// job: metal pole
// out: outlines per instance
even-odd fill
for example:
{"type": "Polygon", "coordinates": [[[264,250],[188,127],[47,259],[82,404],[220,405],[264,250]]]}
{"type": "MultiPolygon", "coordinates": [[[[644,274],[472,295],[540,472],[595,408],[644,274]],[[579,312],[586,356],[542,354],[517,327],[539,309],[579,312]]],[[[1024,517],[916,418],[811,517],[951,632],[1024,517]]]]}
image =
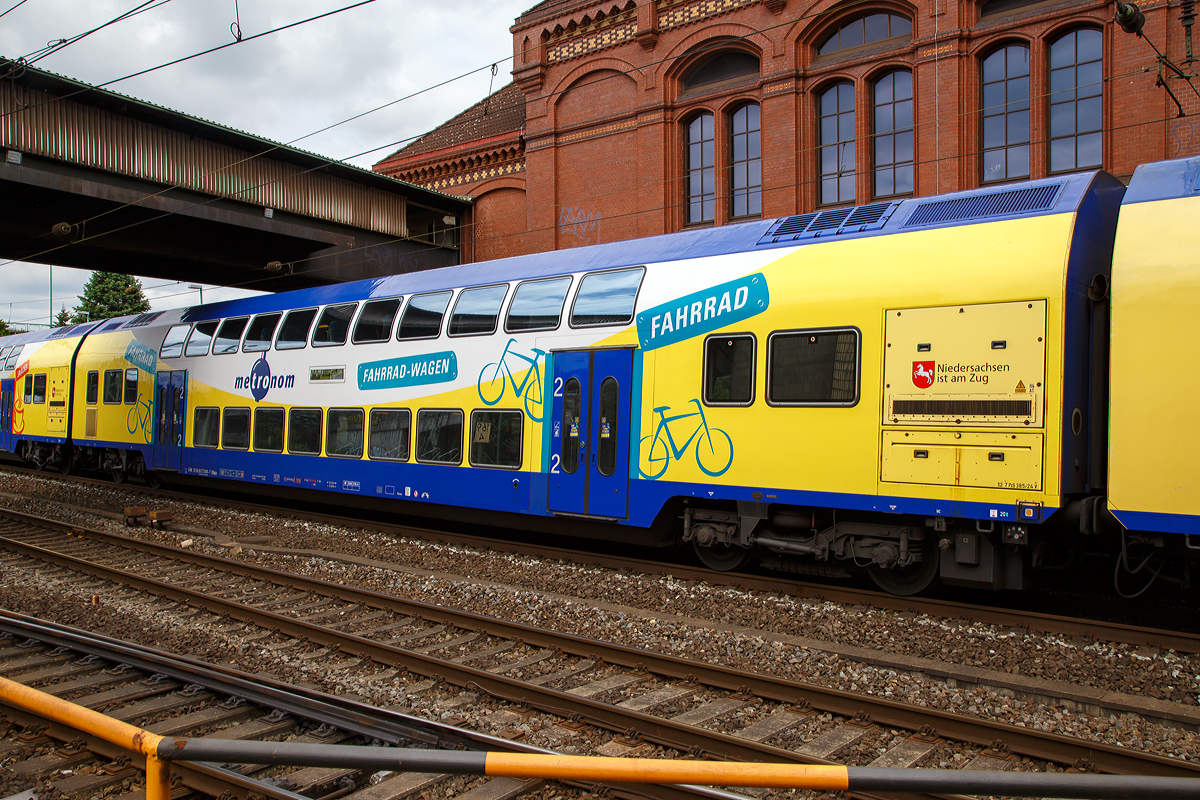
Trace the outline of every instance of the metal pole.
{"type": "Polygon", "coordinates": [[[539,754],[458,751],[273,742],[163,738],[158,749],[159,759],[232,763],[316,765],[378,771],[426,772],[569,780],[589,782],[771,787],[876,793],[998,795],[1025,797],[1088,798],[1100,800],[1170,800],[1200,797],[1200,779],[1076,773],[1041,773],[922,769],[880,769],[818,765],[592,757],[539,754]]]}
{"type": "Polygon", "coordinates": [[[145,786],[146,800],[170,800],[171,791],[170,780],[170,763],[159,759],[156,755],[146,754],[146,782],[145,786]]]}
{"type": "Polygon", "coordinates": [[[50,327],[53,327],[54,320],[53,303],[53,269],[52,265],[49,265],[49,292],[50,296],[49,301],[49,319],[48,319],[50,327]]]}

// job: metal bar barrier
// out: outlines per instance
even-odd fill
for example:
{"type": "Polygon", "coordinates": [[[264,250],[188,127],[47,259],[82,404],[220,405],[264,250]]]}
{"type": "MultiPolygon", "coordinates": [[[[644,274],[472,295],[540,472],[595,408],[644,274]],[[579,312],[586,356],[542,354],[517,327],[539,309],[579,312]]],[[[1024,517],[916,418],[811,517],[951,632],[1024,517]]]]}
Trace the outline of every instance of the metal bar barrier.
{"type": "Polygon", "coordinates": [[[161,760],[176,760],[342,767],[373,771],[428,772],[599,782],[743,786],[897,794],[912,793],[991,795],[1022,797],[1089,798],[1100,800],[1200,798],[1200,779],[1103,775],[1080,773],[1045,773],[918,769],[891,769],[688,760],[618,758],[430,750],[333,745],[198,739],[163,739],[158,754],[161,760]]]}
{"type": "Polygon", "coordinates": [[[0,701],[91,735],[145,757],[147,800],[170,800],[170,761],[267,764],[357,768],[370,771],[431,772],[598,782],[742,786],[861,792],[1003,795],[1021,797],[1090,798],[1098,800],[1170,800],[1200,797],[1200,779],[1063,773],[1035,773],[922,769],[878,769],[853,767],[687,760],[615,758],[511,753],[482,752],[163,737],[1,677],[0,701]]]}
{"type": "Polygon", "coordinates": [[[0,700],[14,706],[96,737],[143,757],[145,762],[147,800],[170,800],[170,764],[158,756],[163,737],[10,680],[0,677],[0,700]]]}

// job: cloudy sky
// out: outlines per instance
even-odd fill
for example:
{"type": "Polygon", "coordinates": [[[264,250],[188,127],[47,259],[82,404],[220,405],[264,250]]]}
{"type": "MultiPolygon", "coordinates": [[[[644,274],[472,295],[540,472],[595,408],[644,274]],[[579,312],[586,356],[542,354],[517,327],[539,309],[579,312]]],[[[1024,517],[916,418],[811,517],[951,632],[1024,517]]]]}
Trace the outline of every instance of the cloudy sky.
{"type": "MultiPolygon", "coordinates": [[[[477,69],[474,74],[322,134],[296,142],[296,146],[341,160],[378,147],[382,149],[351,161],[365,167],[397,148],[392,143],[427,131],[485,96],[493,79],[495,89],[510,80],[511,35],[507,32],[515,17],[537,0],[377,0],[329,17],[111,85],[109,89],[274,140],[288,142],[336,122],[477,69]],[[498,61],[498,75],[492,79],[488,67],[498,61]]],[[[353,0],[156,0],[143,12],[94,33],[36,62],[37,67],[98,85],[233,40],[231,25],[237,17],[244,37],[354,4],[353,0]]],[[[135,8],[146,0],[11,0],[0,0],[0,12],[19,5],[0,19],[0,55],[11,58],[35,54],[56,40],[71,38],[135,8]]],[[[45,266],[0,261],[0,318],[14,322],[46,322],[49,309],[49,269],[45,266]]],[[[145,279],[147,293],[156,309],[194,304],[198,293],[180,285],[145,279]]],[[[54,268],[54,308],[73,306],[89,272],[66,268],[54,268]]],[[[205,301],[245,295],[234,290],[205,289],[205,301]]]]}

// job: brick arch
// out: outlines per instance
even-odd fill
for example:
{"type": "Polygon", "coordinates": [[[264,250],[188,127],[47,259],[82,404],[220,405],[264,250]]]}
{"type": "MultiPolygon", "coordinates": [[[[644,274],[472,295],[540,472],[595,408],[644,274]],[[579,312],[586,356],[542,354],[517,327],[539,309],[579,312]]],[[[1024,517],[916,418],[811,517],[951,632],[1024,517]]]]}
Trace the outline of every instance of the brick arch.
{"type": "Polygon", "coordinates": [[[555,127],[561,128],[596,120],[629,114],[635,110],[637,105],[637,81],[624,71],[592,62],[572,81],[556,96],[551,108],[555,127]]]}
{"type": "Polygon", "coordinates": [[[891,59],[882,63],[876,65],[872,65],[868,71],[863,74],[862,78],[863,84],[869,87],[876,81],[887,74],[894,71],[906,71],[914,74],[914,94],[916,90],[914,62],[910,61],[905,61],[897,59],[891,59]]]}
{"type": "Polygon", "coordinates": [[[1085,20],[1076,19],[1060,21],[1044,30],[1039,37],[1048,46],[1062,36],[1077,30],[1098,30],[1103,36],[1106,31],[1106,24],[1109,20],[1094,15],[1088,14],[1085,20]]]}
{"type": "Polygon", "coordinates": [[[814,19],[800,19],[786,33],[786,38],[794,43],[798,63],[803,68],[811,68],[818,45],[842,26],[856,19],[875,13],[890,13],[908,18],[913,25],[913,41],[917,38],[918,11],[915,5],[904,0],[871,0],[867,5],[858,0],[843,0],[826,4],[824,9],[816,11],[819,16],[814,19]]]}
{"type": "Polygon", "coordinates": [[[1032,50],[1035,38],[1026,34],[1019,34],[1009,31],[1001,31],[973,42],[967,49],[967,54],[977,61],[990,54],[995,50],[1012,45],[1021,45],[1032,50]]]}
{"type": "Polygon", "coordinates": [[[590,72],[602,70],[609,70],[622,73],[636,82],[640,82],[644,74],[642,70],[626,60],[610,57],[604,57],[587,60],[566,73],[555,85],[547,91],[545,96],[551,101],[551,105],[556,105],[565,93],[570,90],[573,85],[590,72]]]}
{"type": "Polygon", "coordinates": [[[523,179],[511,177],[491,179],[475,189],[475,201],[472,214],[474,251],[472,260],[478,262],[518,255],[528,252],[526,185],[523,179]]]}
{"type": "MultiPolygon", "coordinates": [[[[723,22],[719,24],[705,26],[684,38],[663,55],[658,64],[657,76],[665,81],[676,82],[689,69],[700,61],[725,49],[733,50],[739,49],[757,56],[761,62],[764,54],[771,49],[771,41],[767,36],[754,28],[740,23],[723,22]],[[703,45],[712,44],[711,50],[703,45]]],[[[678,94],[677,86],[668,92],[672,98],[678,94]]]]}

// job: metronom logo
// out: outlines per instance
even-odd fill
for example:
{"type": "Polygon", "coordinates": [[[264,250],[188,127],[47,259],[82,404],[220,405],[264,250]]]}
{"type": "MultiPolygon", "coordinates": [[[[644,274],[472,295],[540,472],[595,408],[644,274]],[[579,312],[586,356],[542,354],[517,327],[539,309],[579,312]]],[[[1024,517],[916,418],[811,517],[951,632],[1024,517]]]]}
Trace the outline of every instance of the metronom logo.
{"type": "Polygon", "coordinates": [[[261,401],[272,388],[291,389],[294,385],[294,374],[280,375],[272,375],[270,366],[266,360],[265,356],[261,356],[253,366],[249,376],[234,376],[234,389],[249,390],[256,401],[261,401]]]}

